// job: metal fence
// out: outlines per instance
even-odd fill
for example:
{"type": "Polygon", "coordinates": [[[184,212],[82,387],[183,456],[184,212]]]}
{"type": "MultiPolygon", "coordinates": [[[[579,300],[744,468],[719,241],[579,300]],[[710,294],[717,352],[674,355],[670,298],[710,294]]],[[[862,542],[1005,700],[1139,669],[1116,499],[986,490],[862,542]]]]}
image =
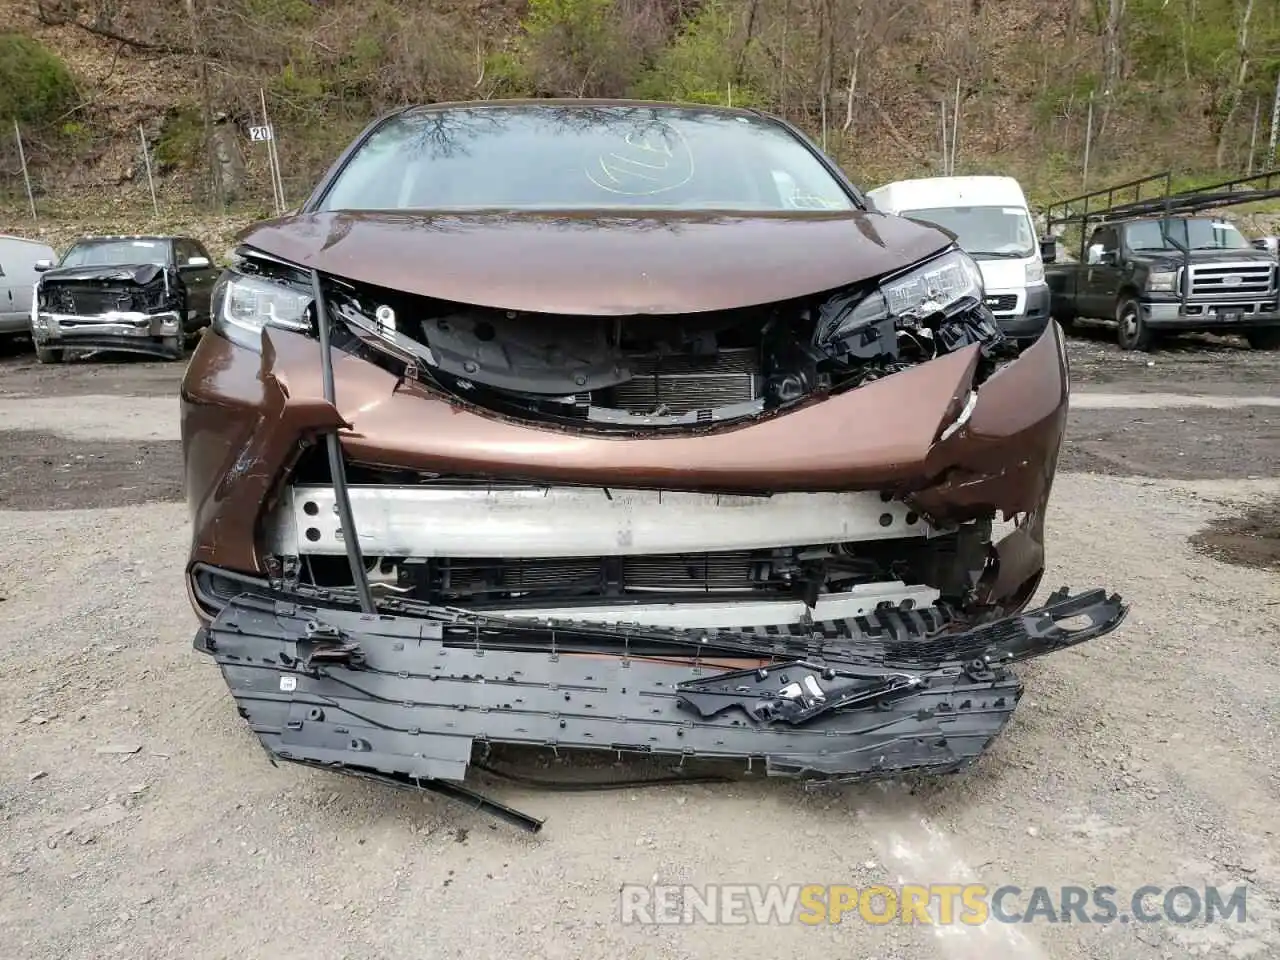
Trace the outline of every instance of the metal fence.
{"type": "Polygon", "coordinates": [[[155,149],[162,136],[160,123],[138,124],[131,151],[123,147],[118,132],[99,133],[76,126],[51,133],[26,128],[14,120],[12,127],[0,131],[0,199],[15,218],[20,207],[34,224],[68,215],[63,200],[96,200],[103,206],[115,204],[136,214],[147,207],[156,218],[178,211],[215,210],[215,176],[234,179],[234,189],[227,192],[222,209],[248,209],[266,216],[283,212],[300,202],[310,191],[326,157],[306,148],[308,139],[298,132],[295,151],[282,141],[288,134],[269,117],[266,93],[259,90],[257,112],[237,120],[219,116],[212,124],[217,156],[187,155],[181,164],[162,164],[155,149]],[[101,160],[107,153],[115,158],[111,163],[101,160]]]}

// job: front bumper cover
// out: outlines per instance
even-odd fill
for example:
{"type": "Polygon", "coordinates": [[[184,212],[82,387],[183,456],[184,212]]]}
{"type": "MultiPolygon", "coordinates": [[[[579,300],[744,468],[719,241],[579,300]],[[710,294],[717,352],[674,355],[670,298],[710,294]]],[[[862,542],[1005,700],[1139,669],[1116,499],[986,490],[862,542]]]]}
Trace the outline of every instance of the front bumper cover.
{"type": "MultiPolygon", "coordinates": [[[[762,761],[766,774],[818,783],[859,781],[905,774],[952,772],[971,764],[1008,722],[1023,688],[1008,665],[1083,642],[1116,629],[1128,612],[1120,597],[1097,589],[1070,596],[1064,588],[1036,610],[955,632],[945,610],[881,611],[868,618],[800,625],[796,629],[706,633],[654,628],[502,620],[399,600],[376,618],[342,608],[351,598],[308,588],[294,603],[245,594],[231,601],[196,638],[196,648],[213,656],[245,718],[272,757],[477,799],[461,786],[476,745],[505,744],[666,756],[673,759],[762,761]],[[1072,630],[1059,622],[1077,617],[1088,623],[1072,630]]],[[[535,830],[541,822],[485,800],[489,810],[535,830]]]]}
{"type": "Polygon", "coordinates": [[[102,349],[166,355],[163,339],[182,336],[183,330],[182,319],[177,311],[168,310],[159,312],[111,311],[102,314],[81,316],[40,311],[32,326],[32,337],[38,347],[53,349],[102,349]]]}
{"type": "Polygon", "coordinates": [[[1149,301],[1142,304],[1147,325],[1154,329],[1173,330],[1183,329],[1192,331],[1211,330],[1227,331],[1272,328],[1280,326],[1280,312],[1276,308],[1276,301],[1272,299],[1266,302],[1249,300],[1236,302],[1190,301],[1185,310],[1179,301],[1149,301]]]}

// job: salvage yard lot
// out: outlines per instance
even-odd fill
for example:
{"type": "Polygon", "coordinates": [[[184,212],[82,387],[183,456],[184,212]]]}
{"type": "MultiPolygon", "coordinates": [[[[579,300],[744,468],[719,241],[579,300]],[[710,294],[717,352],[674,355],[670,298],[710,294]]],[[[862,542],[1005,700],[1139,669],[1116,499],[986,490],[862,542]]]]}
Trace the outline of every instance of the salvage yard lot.
{"type": "MultiPolygon", "coordinates": [[[[191,650],[192,617],[180,577],[187,544],[174,393],[181,365],[124,360],[40,367],[27,355],[0,360],[0,653],[0,937],[6,957],[550,957],[871,956],[882,958],[1272,957],[1280,954],[1280,784],[1275,765],[1280,715],[1280,355],[1250,352],[1229,341],[1189,338],[1150,355],[1121,355],[1103,334],[1069,342],[1076,393],[1049,519],[1049,588],[1106,585],[1133,602],[1129,621],[1113,634],[1021,669],[1028,689],[1010,727],[971,773],[947,780],[814,794],[754,776],[735,783],[564,793],[490,779],[479,782],[499,799],[549,819],[534,839],[452,803],[297,768],[272,768],[240,719],[214,666],[191,650]],[[618,887],[630,883],[962,883],[1116,887],[1123,899],[1139,885],[1248,887],[1246,922],[986,925],[942,931],[846,918],[842,926],[622,926],[618,887]]],[[[530,776],[584,775],[583,767],[539,759],[520,768],[530,776]]],[[[622,780],[636,771],[602,764],[591,769],[622,780]]]]}

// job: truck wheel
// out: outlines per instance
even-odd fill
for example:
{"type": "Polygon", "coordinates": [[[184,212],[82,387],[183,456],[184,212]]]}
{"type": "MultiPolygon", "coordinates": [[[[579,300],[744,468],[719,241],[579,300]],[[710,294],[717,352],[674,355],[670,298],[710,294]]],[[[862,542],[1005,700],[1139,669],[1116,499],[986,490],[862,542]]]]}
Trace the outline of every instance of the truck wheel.
{"type": "Polygon", "coordinates": [[[1150,349],[1154,336],[1144,320],[1140,304],[1136,299],[1128,298],[1118,304],[1116,315],[1119,345],[1122,349],[1136,351],[1146,351],[1150,349]]]}
{"type": "Polygon", "coordinates": [[[1245,335],[1247,341],[1252,349],[1269,351],[1280,350],[1280,329],[1253,330],[1245,335]]]}
{"type": "Polygon", "coordinates": [[[61,363],[63,359],[63,352],[61,349],[49,348],[43,348],[36,346],[35,351],[38,362],[42,364],[54,364],[61,363]]]}
{"type": "Polygon", "coordinates": [[[162,346],[167,354],[166,360],[175,361],[184,359],[184,338],[181,336],[171,336],[162,338],[162,346]]]}

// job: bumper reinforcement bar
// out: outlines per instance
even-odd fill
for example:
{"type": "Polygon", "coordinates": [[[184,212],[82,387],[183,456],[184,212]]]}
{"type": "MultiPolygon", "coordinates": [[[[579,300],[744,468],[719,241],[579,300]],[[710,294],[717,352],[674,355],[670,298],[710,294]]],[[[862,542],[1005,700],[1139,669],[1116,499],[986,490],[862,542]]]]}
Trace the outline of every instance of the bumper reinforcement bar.
{"type": "Polygon", "coordinates": [[[1128,605],[1099,589],[1069,596],[1065,588],[1036,610],[964,630],[947,629],[946,616],[904,612],[901,624],[857,618],[836,633],[796,637],[493,619],[425,605],[413,615],[371,614],[243,594],[230,602],[196,640],[196,647],[214,656],[241,712],[272,757],[444,793],[534,831],[542,822],[462,787],[475,745],[502,744],[611,751],[679,759],[761,761],[769,775],[821,782],[851,782],[919,772],[948,773],[970,765],[1007,723],[1021,694],[1021,684],[1007,665],[1108,634],[1123,622],[1128,605]]]}

